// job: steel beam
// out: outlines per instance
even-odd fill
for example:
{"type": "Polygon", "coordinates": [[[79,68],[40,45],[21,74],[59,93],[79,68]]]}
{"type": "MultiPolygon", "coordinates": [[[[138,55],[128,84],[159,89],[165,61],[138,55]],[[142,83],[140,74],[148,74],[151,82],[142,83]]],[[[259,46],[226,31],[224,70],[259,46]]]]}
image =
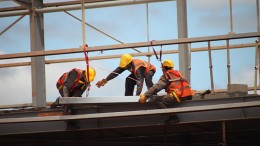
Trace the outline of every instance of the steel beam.
{"type": "MultiPolygon", "coordinates": [[[[33,106],[38,107],[45,107],[46,102],[46,98],[45,69],[45,56],[38,56],[36,57],[32,57],[31,60],[31,68],[32,88],[32,102],[33,106]]],[[[44,20],[43,14],[39,14],[33,13],[30,17],[30,34],[31,50],[32,54],[33,52],[44,51],[44,24],[43,20],[44,20]]],[[[42,7],[43,3],[42,0],[40,0],[32,3],[33,7],[42,7]]]]}
{"type": "MultiPolygon", "coordinates": [[[[254,32],[252,33],[245,33],[230,35],[229,35],[209,36],[205,37],[185,38],[168,40],[154,41],[153,42],[153,46],[168,45],[180,44],[189,43],[201,42],[210,41],[217,41],[231,39],[236,39],[249,38],[256,37],[260,36],[260,32],[254,32]]],[[[38,51],[21,53],[0,55],[0,59],[8,59],[17,58],[32,57],[41,56],[56,55],[61,54],[78,53],[82,53],[84,49],[80,48],[72,48],[70,49],[53,50],[45,51],[38,51]]],[[[111,50],[124,49],[152,46],[150,42],[140,42],[138,43],[118,44],[115,45],[101,46],[88,47],[87,50],[88,52],[101,51],[111,50]]]]}
{"type": "MultiPolygon", "coordinates": [[[[188,38],[187,21],[187,7],[186,0],[177,0],[177,14],[178,32],[178,38],[188,38]]],[[[189,69],[190,65],[190,61],[191,61],[189,56],[190,52],[189,53],[188,45],[187,43],[183,43],[178,45],[179,55],[179,67],[180,71],[186,80],[190,78],[189,69]]]]}
{"type": "MultiPolygon", "coordinates": [[[[72,62],[85,61],[85,58],[71,58],[67,59],[61,59],[49,60],[45,60],[45,64],[62,63],[68,62],[72,62]]],[[[0,64],[0,68],[10,67],[21,66],[26,66],[31,65],[31,62],[20,62],[18,63],[14,63],[0,64]]],[[[89,60],[100,60],[109,59],[120,58],[121,56],[121,54],[117,55],[113,55],[101,56],[89,57],[89,60]]],[[[228,49],[236,49],[249,47],[253,47],[256,45],[253,43],[249,43],[251,44],[244,44],[230,45],[230,48],[228,49]]],[[[135,57],[138,56],[151,56],[155,54],[152,52],[144,52],[142,53],[130,53],[131,55],[135,57]]],[[[195,52],[206,51],[209,49],[207,47],[204,47],[200,48],[195,48],[191,49],[191,52],[195,52]]],[[[174,49],[170,50],[162,51],[162,54],[174,54],[178,53],[178,50],[174,49]]],[[[215,46],[210,49],[214,50],[222,50],[226,49],[226,46],[215,46]]],[[[159,54],[159,51],[156,52],[159,54]]]]}
{"type": "Polygon", "coordinates": [[[138,102],[139,98],[139,96],[126,96],[128,97],[124,96],[120,97],[119,96],[117,97],[63,97],[59,99],[59,104],[85,104],[102,103],[126,103],[124,102],[130,103],[134,102],[134,103],[138,102]]]}
{"type": "MultiPolygon", "coordinates": [[[[143,4],[147,2],[159,2],[170,1],[174,1],[172,0],[119,0],[121,1],[117,0],[119,1],[109,1],[93,3],[86,3],[84,7],[86,8],[84,9],[101,8],[106,7],[121,6],[128,5],[143,4]]],[[[79,4],[75,4],[77,5],[61,6],[57,7],[57,6],[42,8],[38,8],[34,10],[38,13],[61,12],[60,11],[80,10],[81,9],[81,5],[79,4]]],[[[2,12],[0,13],[0,17],[4,17],[21,15],[25,15],[30,13],[30,11],[28,10],[17,10],[19,11],[6,12],[2,12]]]]}
{"type": "Polygon", "coordinates": [[[38,117],[15,118],[0,119],[0,124],[15,123],[19,123],[38,122],[59,121],[76,120],[89,119],[110,118],[128,117],[135,116],[155,115],[162,114],[180,113],[195,112],[209,111],[216,110],[222,110],[229,109],[242,108],[255,107],[259,107],[260,105],[260,101],[255,101],[251,102],[233,103],[226,104],[210,105],[208,105],[190,107],[175,108],[161,109],[156,109],[140,111],[136,111],[116,112],[103,113],[89,114],[74,115],[60,116],[38,117]]]}
{"type": "Polygon", "coordinates": [[[125,103],[115,104],[109,103],[103,104],[77,105],[73,105],[74,115],[56,117],[58,116],[41,117],[37,117],[37,115],[43,115],[44,112],[53,112],[50,110],[25,110],[9,112],[2,112],[0,115],[1,122],[0,127],[0,135],[7,134],[31,133],[36,132],[43,132],[66,131],[66,123],[65,121],[73,119],[79,126],[81,130],[88,129],[86,130],[95,129],[113,128],[132,127],[146,126],[157,125],[165,125],[164,121],[168,119],[169,114],[173,112],[178,116],[180,120],[179,124],[218,121],[225,121],[255,119],[260,118],[259,105],[254,105],[258,107],[247,107],[249,106],[254,106],[247,103],[260,103],[259,96],[245,96],[247,97],[227,98],[206,100],[190,101],[183,102],[172,107],[165,113],[165,111],[158,110],[154,103],[141,104],[137,103],[125,103]],[[4,119],[9,120],[2,123],[4,119]],[[241,116],[242,111],[245,116],[241,116]],[[26,120],[28,121],[19,121],[22,119],[26,120]],[[211,110],[210,108],[215,108],[211,110]],[[35,121],[30,121],[31,119],[35,121]],[[21,117],[23,118],[16,118],[21,117]]]}

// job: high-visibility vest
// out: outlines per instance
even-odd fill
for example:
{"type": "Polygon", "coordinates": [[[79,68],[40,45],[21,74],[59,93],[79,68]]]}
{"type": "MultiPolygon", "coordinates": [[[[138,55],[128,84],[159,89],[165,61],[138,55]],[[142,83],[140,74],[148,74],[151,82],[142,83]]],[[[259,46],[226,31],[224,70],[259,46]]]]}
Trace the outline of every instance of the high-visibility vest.
{"type": "MultiPolygon", "coordinates": [[[[73,68],[70,72],[74,70],[76,70],[78,74],[77,78],[74,80],[74,83],[71,89],[71,90],[75,89],[75,88],[78,84],[79,82],[83,82],[82,83],[84,82],[80,81],[80,77],[82,72],[82,70],[75,68],[73,68]]],[[[60,78],[59,78],[57,82],[60,86],[59,89],[60,89],[64,86],[64,82],[69,72],[64,73],[60,78]]]]}
{"type": "Polygon", "coordinates": [[[169,94],[175,93],[173,94],[176,95],[181,98],[181,97],[185,97],[194,95],[193,91],[192,91],[190,86],[188,82],[184,79],[179,71],[171,69],[172,70],[168,70],[167,69],[166,74],[168,78],[169,83],[170,82],[168,86],[166,88],[166,92],[169,94]]]}
{"type": "Polygon", "coordinates": [[[143,60],[135,59],[132,60],[132,61],[134,65],[134,70],[132,71],[136,76],[136,71],[141,67],[145,67],[146,68],[145,75],[149,70],[153,70],[156,71],[156,68],[154,66],[147,62],[143,60]]]}

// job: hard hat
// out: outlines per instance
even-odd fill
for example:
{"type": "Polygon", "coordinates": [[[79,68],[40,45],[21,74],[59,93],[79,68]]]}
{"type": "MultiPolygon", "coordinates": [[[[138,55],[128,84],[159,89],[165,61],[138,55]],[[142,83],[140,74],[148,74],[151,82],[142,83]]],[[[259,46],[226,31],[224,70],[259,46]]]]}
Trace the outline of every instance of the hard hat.
{"type": "Polygon", "coordinates": [[[163,63],[163,66],[166,67],[174,68],[174,64],[171,60],[167,59],[169,60],[165,60],[163,63]]]}
{"type": "Polygon", "coordinates": [[[94,79],[96,75],[96,73],[95,69],[94,69],[91,67],[89,67],[89,81],[88,78],[88,74],[87,69],[86,67],[85,74],[86,78],[88,82],[92,82],[94,79]]]}
{"type": "Polygon", "coordinates": [[[123,54],[121,57],[119,66],[122,68],[125,68],[132,60],[132,56],[128,54],[123,54]]]}

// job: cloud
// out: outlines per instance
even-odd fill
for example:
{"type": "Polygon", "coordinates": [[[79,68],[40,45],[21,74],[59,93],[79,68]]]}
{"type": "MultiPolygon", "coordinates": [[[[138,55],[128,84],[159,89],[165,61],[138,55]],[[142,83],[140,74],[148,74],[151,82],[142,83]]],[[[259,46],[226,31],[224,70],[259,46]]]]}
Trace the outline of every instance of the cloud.
{"type": "MultiPolygon", "coordinates": [[[[231,76],[231,82],[234,84],[246,84],[251,87],[254,85],[254,78],[255,74],[254,69],[249,67],[250,66],[243,66],[243,67],[238,70],[240,71],[238,71],[231,76]]],[[[259,82],[259,79],[258,80],[259,82]]],[[[258,85],[258,82],[257,83],[258,85]]]]}

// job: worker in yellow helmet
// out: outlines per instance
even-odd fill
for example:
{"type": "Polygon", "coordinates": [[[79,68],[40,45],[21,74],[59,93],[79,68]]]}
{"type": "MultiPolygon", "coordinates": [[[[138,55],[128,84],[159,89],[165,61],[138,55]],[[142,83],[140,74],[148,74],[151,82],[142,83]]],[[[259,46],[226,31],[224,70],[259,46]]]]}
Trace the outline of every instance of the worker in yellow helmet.
{"type": "Polygon", "coordinates": [[[125,85],[125,96],[133,96],[134,88],[136,84],[137,86],[136,95],[140,95],[143,87],[144,79],[148,89],[153,86],[153,83],[152,78],[154,75],[156,71],[156,69],[154,66],[147,62],[143,60],[137,59],[133,59],[133,57],[131,55],[127,54],[122,54],[120,60],[119,67],[118,67],[104,79],[101,80],[96,83],[97,87],[100,88],[100,87],[105,85],[108,81],[113,79],[126,70],[130,71],[132,73],[126,78],[125,85]]]}
{"type": "MultiPolygon", "coordinates": [[[[90,81],[91,83],[94,79],[96,75],[96,71],[93,68],[89,67],[89,69],[83,70],[75,68],[74,68],[68,72],[64,73],[58,80],[56,84],[57,89],[58,89],[61,96],[64,97],[81,97],[82,95],[86,90],[86,89],[90,87],[90,81]],[[87,73],[88,72],[90,73],[87,73]]],[[[58,104],[58,98],[55,103],[51,106],[53,108],[57,106],[58,104]]]]}
{"type": "MultiPolygon", "coordinates": [[[[183,78],[182,74],[178,71],[173,69],[174,67],[174,63],[170,60],[165,60],[162,64],[162,66],[165,72],[164,73],[156,84],[153,85],[150,89],[140,96],[139,102],[141,103],[145,103],[148,98],[157,93],[163,89],[167,92],[167,95],[160,98],[156,99],[157,106],[162,109],[166,108],[170,105],[172,104],[179,103],[186,100],[191,100],[194,94],[188,82],[183,78]]],[[[176,122],[178,121],[178,117],[176,115],[172,115],[168,121],[172,121],[176,122]]]]}

